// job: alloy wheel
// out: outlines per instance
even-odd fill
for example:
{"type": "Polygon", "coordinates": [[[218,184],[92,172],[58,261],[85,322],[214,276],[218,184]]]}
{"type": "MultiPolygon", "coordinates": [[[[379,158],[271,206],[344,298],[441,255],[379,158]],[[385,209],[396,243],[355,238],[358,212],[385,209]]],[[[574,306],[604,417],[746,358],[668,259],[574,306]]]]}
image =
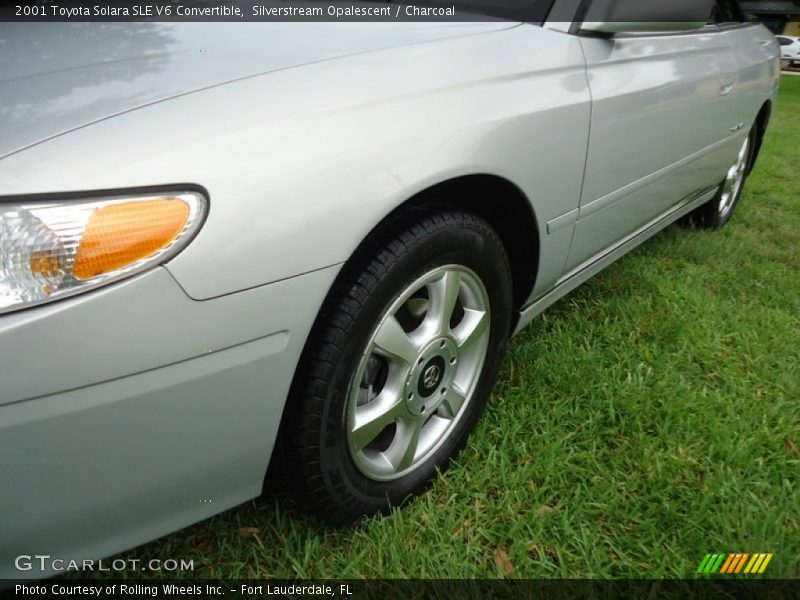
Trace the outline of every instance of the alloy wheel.
{"type": "Polygon", "coordinates": [[[354,464],[364,476],[377,481],[395,480],[411,472],[430,457],[443,443],[464,413],[479,379],[486,357],[490,334],[490,311],[488,295],[482,282],[474,272],[462,266],[448,265],[431,270],[404,289],[388,309],[372,334],[349,385],[346,430],[349,451],[354,464]]]}

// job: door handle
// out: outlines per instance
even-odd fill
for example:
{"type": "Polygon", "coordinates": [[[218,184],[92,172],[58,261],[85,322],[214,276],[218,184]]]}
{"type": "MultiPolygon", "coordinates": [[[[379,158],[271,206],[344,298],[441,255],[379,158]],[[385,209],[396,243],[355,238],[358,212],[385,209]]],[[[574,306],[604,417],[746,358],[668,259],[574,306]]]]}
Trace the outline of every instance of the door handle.
{"type": "Polygon", "coordinates": [[[725,75],[720,78],[720,95],[725,96],[731,93],[735,86],[735,77],[732,75],[725,75]]]}

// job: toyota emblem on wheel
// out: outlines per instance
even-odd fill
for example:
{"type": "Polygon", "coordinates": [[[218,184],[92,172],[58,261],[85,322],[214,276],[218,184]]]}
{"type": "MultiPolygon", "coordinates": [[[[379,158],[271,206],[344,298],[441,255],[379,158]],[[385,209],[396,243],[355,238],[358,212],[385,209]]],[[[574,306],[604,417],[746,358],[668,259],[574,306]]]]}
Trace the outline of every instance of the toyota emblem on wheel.
{"type": "Polygon", "coordinates": [[[433,388],[438,384],[440,373],[439,369],[437,365],[430,365],[426,370],[423,377],[424,377],[423,381],[426,388],[433,388]]]}

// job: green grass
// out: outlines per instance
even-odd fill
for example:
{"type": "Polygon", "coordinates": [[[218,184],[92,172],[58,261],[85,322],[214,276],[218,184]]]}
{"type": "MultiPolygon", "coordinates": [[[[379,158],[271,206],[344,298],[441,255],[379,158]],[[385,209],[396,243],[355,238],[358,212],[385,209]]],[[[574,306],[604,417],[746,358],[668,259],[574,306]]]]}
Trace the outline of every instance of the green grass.
{"type": "Polygon", "coordinates": [[[370,519],[350,529],[332,529],[302,514],[285,498],[270,495],[123,555],[139,559],[179,557],[196,559],[195,577],[467,578],[472,577],[689,577],[707,552],[735,551],[776,553],[766,573],[774,577],[800,577],[800,238],[800,78],[784,77],[780,100],[760,161],[731,224],[719,233],[688,231],[675,225],[611,267],[546,312],[513,342],[487,413],[456,464],[428,492],[389,517],[370,519]]]}

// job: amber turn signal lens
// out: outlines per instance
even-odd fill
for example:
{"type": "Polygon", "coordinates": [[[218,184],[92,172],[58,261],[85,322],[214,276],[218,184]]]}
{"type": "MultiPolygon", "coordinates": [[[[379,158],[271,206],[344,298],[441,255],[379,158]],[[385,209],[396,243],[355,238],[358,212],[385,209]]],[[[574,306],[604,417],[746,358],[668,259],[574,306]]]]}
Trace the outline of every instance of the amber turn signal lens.
{"type": "Polygon", "coordinates": [[[116,203],[98,208],[91,215],[77,250],[72,272],[76,279],[85,280],[135,263],[152,255],[172,243],[182,231],[190,215],[190,207],[179,198],[164,198],[152,200],[116,203]]]}

